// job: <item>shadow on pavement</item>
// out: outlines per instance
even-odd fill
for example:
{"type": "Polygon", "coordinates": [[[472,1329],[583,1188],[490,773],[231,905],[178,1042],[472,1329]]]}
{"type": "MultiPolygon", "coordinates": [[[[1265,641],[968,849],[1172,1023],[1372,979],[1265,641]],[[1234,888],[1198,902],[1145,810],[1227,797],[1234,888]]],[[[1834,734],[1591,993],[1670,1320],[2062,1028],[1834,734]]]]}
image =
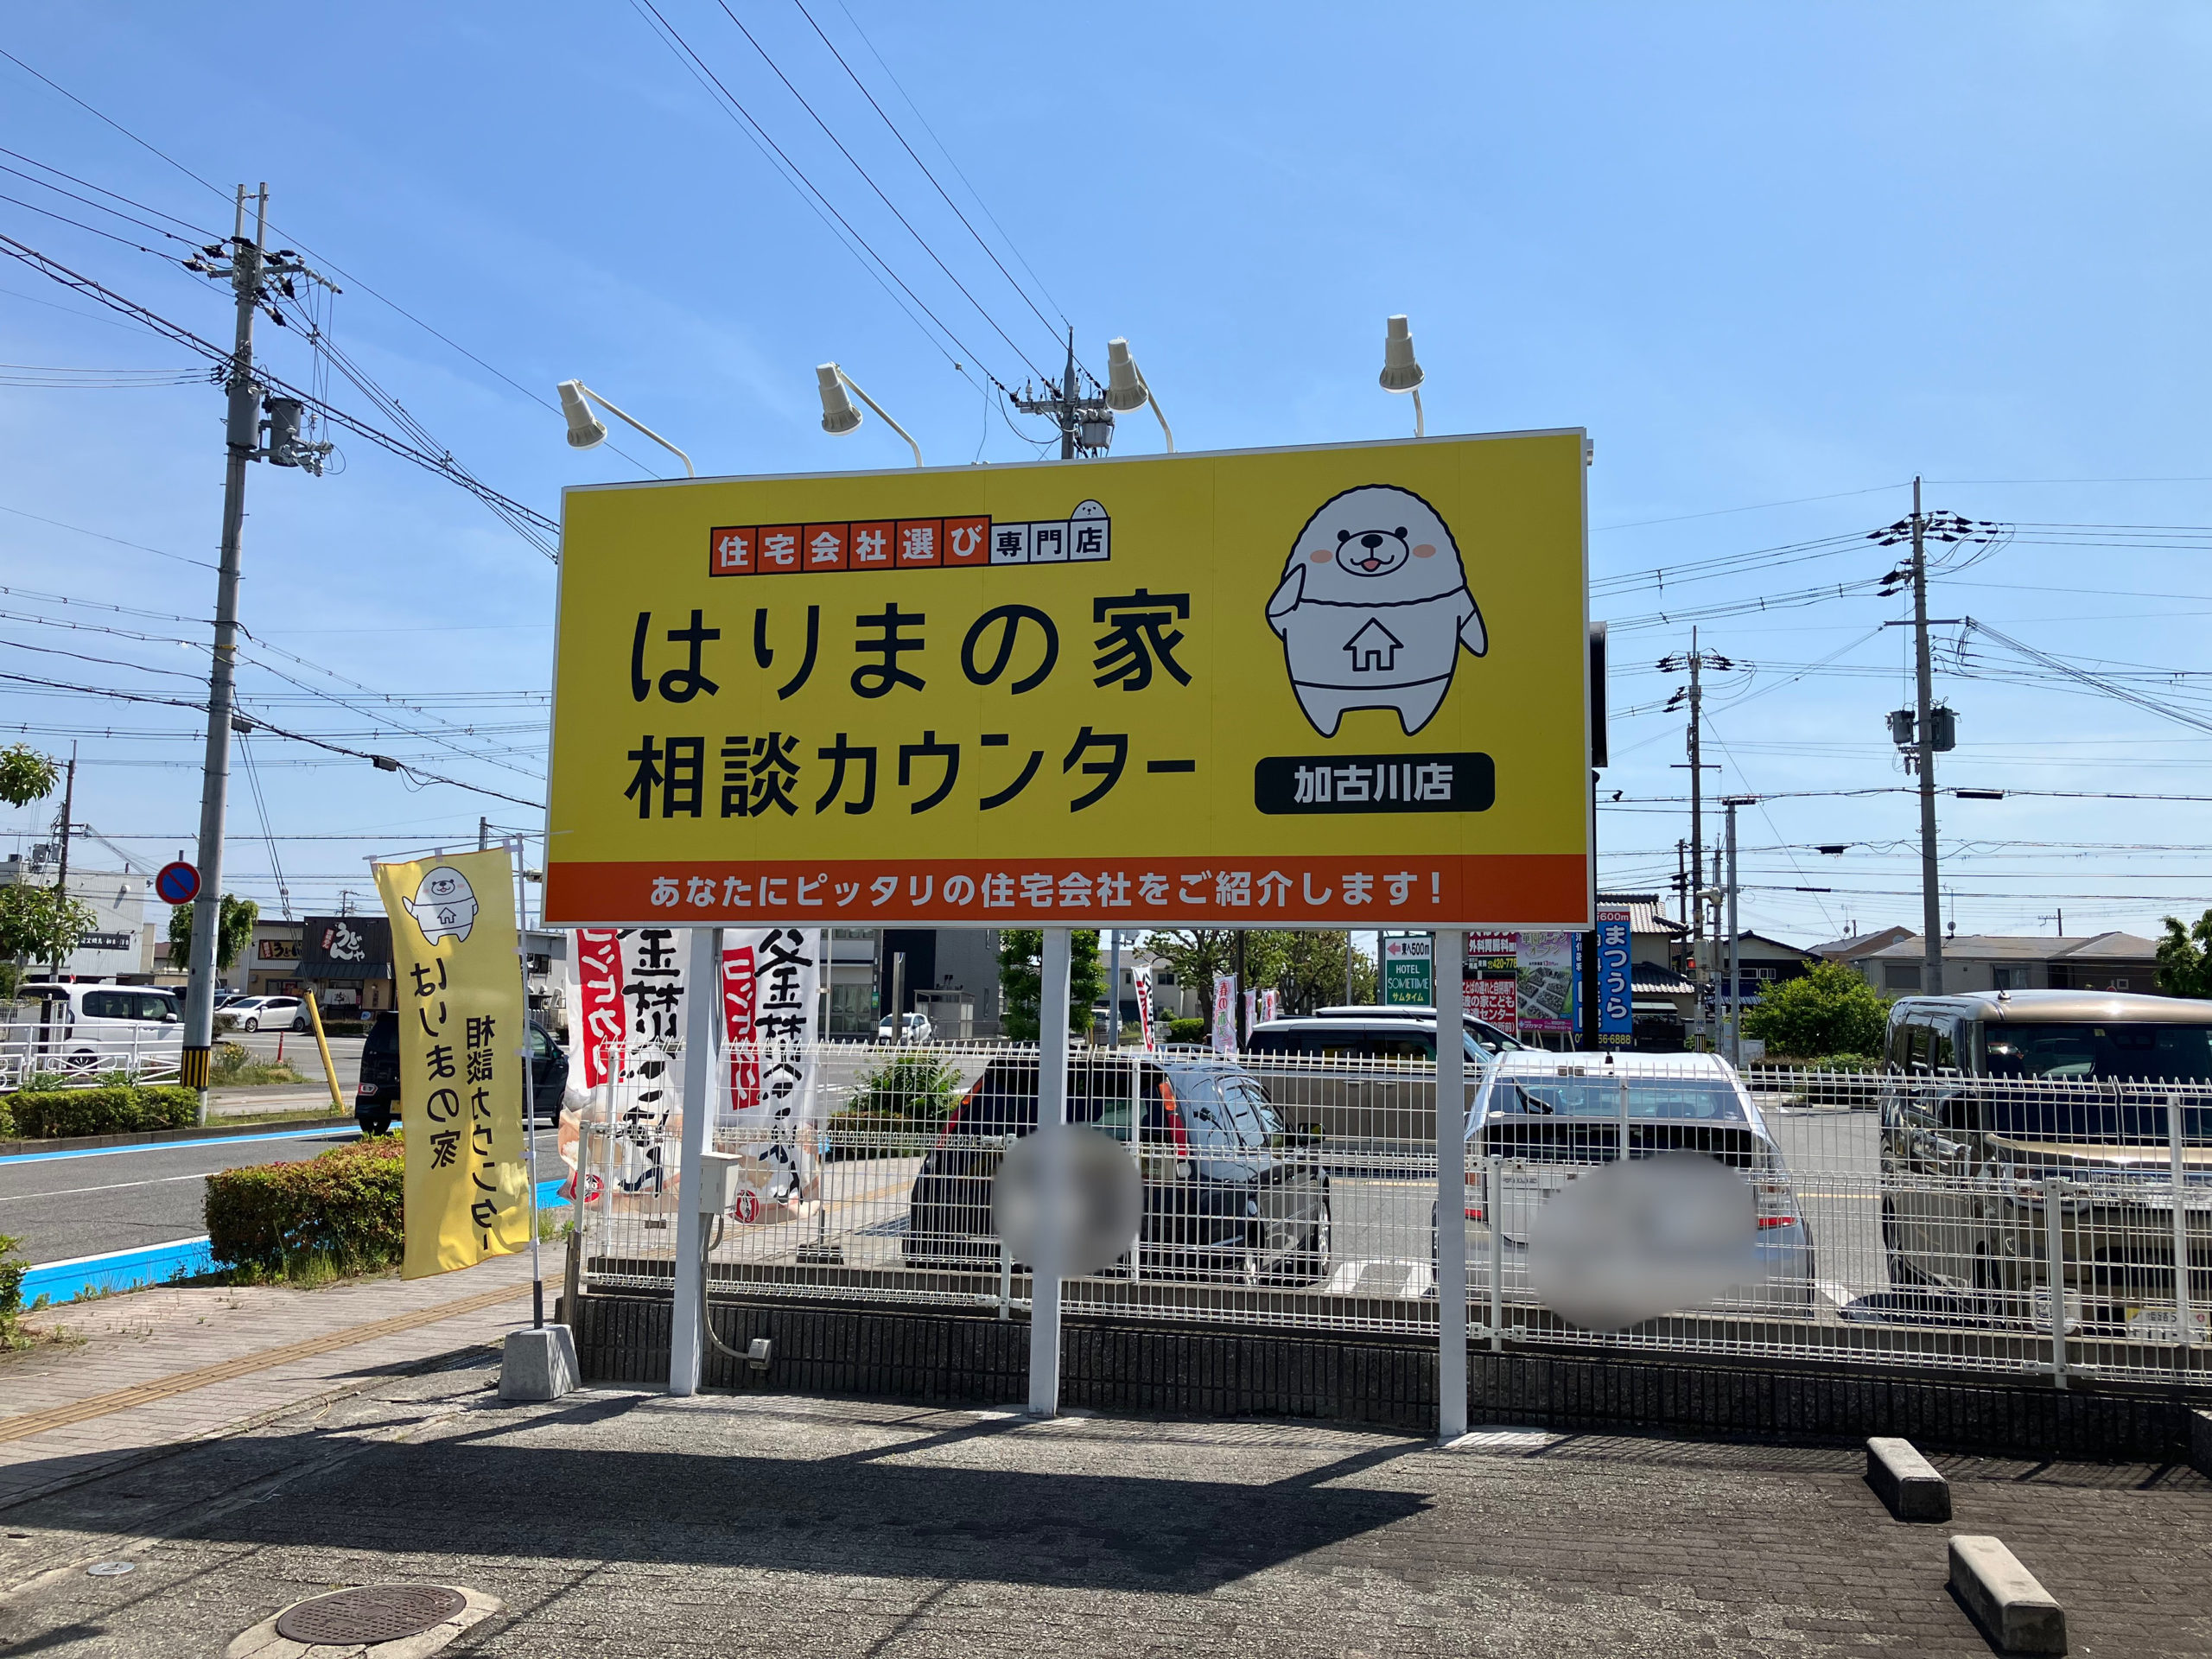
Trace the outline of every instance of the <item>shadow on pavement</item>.
{"type": "MultiPolygon", "coordinates": [[[[275,1435],[257,1439],[250,1461],[271,1471],[307,1465],[267,1501],[222,1505],[180,1520],[169,1536],[225,1545],[502,1555],[881,1578],[951,1579],[1036,1586],[1197,1594],[1427,1511],[1423,1495],[1319,1484],[1356,1472],[1390,1453],[1367,1455],[1265,1487],[1209,1480],[1197,1468],[1172,1478],[1062,1471],[1050,1429],[1010,1436],[1001,1430],[933,1436],[874,1455],[760,1455],[776,1426],[695,1414],[631,1415],[638,1400],[601,1398],[546,1416],[454,1424],[461,1433],[348,1446],[343,1459],[328,1458],[340,1435],[275,1435]],[[702,1441],[743,1434],[749,1454],[722,1455],[702,1441]],[[600,1445],[547,1444],[556,1437],[602,1440],[600,1445]],[[918,1450],[931,1461],[899,1461],[918,1450]]],[[[131,1509],[58,1496],[26,1510],[67,1506],[41,1522],[102,1531],[143,1522],[131,1509]]],[[[234,1465],[247,1447],[233,1440],[226,1448],[234,1465]]]]}

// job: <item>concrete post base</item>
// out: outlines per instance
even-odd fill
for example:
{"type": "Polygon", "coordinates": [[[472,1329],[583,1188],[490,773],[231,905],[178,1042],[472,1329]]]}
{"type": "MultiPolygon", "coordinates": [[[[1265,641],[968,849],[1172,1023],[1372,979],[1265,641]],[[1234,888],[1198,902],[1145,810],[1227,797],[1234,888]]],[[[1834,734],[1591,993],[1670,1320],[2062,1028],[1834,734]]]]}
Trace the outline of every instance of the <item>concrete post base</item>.
{"type": "Polygon", "coordinates": [[[505,1401],[538,1402],[556,1400],[578,1387],[579,1370],[571,1329],[563,1324],[512,1332],[504,1344],[499,1395],[505,1401]]]}

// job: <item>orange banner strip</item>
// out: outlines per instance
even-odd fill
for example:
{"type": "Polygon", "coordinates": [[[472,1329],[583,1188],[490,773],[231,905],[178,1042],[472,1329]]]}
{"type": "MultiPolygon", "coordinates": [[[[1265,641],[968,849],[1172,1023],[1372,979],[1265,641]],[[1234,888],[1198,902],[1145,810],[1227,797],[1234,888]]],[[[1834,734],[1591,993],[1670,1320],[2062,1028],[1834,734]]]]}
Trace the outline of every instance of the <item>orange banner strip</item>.
{"type": "Polygon", "coordinates": [[[552,862],[547,870],[544,923],[550,926],[666,925],[1146,925],[1587,929],[1592,924],[1589,861],[1571,854],[1300,858],[1281,861],[1044,859],[1016,862],[958,860],[724,861],[552,862]]]}

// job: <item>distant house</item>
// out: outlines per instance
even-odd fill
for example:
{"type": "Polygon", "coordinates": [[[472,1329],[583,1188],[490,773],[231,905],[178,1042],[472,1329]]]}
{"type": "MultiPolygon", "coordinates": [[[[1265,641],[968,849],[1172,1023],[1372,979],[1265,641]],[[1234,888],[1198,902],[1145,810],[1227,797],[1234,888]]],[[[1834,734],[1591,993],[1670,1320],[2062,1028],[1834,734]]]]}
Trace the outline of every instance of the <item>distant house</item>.
{"type": "MultiPolygon", "coordinates": [[[[2155,942],[2139,936],[2114,931],[2093,936],[1956,936],[1942,940],[1942,988],[1947,992],[2062,988],[2155,993],[2158,989],[2155,942]]],[[[1877,990],[1891,996],[1918,994],[1923,988],[1923,946],[1919,934],[1910,933],[1884,946],[1846,959],[1877,990]]]]}
{"type": "Polygon", "coordinates": [[[1812,947],[1808,954],[1817,960],[1853,965],[1891,944],[1916,937],[1909,926],[1892,925],[1879,930],[1858,933],[1812,947]]]}
{"type": "MultiPolygon", "coordinates": [[[[1740,981],[1740,995],[1746,1002],[1757,1001],[1770,986],[1802,976],[1810,969],[1810,950],[1747,929],[1737,936],[1736,956],[1740,981]]],[[[1716,965],[1721,967],[1720,981],[1725,984],[1726,970],[1717,952],[1716,965]]]]}

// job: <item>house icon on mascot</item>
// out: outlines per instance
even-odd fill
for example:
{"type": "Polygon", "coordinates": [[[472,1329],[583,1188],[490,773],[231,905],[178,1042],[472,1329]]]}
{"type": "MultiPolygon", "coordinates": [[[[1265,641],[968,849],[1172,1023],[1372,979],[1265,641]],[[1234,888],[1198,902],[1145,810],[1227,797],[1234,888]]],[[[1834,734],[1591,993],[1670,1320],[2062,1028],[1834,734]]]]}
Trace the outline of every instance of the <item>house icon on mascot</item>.
{"type": "Polygon", "coordinates": [[[1351,669],[1357,673],[1389,672],[1395,669],[1396,654],[1404,644],[1377,620],[1370,618],[1344,645],[1344,650],[1351,655],[1351,669]]]}

